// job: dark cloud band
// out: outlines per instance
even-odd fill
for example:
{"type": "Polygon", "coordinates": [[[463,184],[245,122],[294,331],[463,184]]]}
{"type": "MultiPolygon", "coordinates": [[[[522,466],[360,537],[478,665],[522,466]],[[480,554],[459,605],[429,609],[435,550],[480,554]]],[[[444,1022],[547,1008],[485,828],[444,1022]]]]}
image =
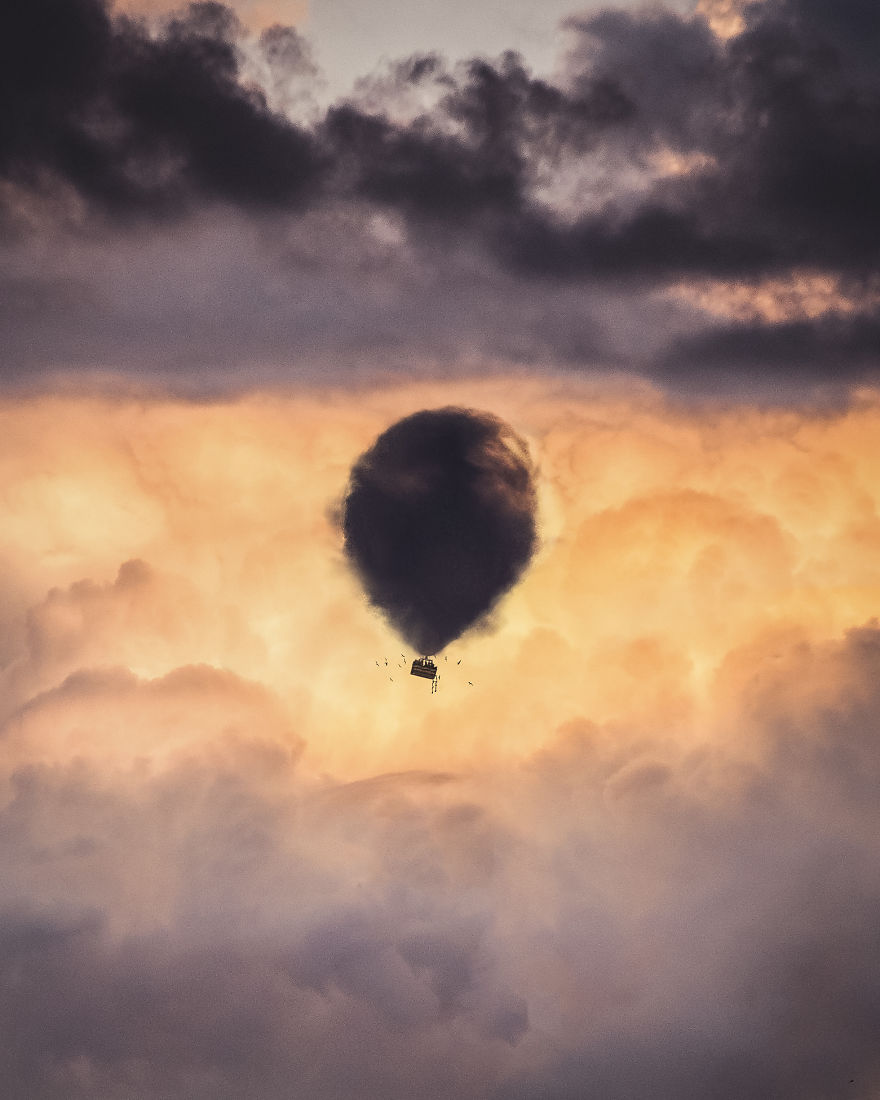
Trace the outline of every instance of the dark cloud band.
{"type": "Polygon", "coordinates": [[[787,323],[773,331],[708,333],[706,317],[674,311],[659,319],[644,295],[694,277],[758,282],[810,270],[858,284],[872,279],[880,249],[880,80],[874,60],[880,39],[875,7],[818,0],[768,0],[748,7],[742,32],[722,41],[703,18],[664,11],[611,11],[570,20],[567,63],[557,80],[540,79],[514,54],[452,66],[430,53],[391,66],[380,94],[363,89],[308,121],[292,121],[251,78],[246,57],[259,56],[273,89],[293,74],[307,84],[316,78],[307,45],[294,29],[273,27],[255,42],[221,3],[199,3],[156,27],[116,14],[101,0],[37,0],[10,8],[0,36],[0,94],[13,106],[0,121],[0,233],[21,253],[1,266],[0,282],[28,308],[10,307],[5,375],[150,358],[152,372],[200,357],[230,374],[238,361],[277,364],[328,359],[345,365],[364,349],[378,361],[409,361],[423,332],[427,353],[453,363],[466,357],[571,367],[627,367],[682,385],[722,359],[746,374],[760,349],[809,381],[824,362],[835,376],[864,377],[876,364],[868,347],[874,319],[855,315],[836,356],[828,318],[787,323]],[[204,309],[157,287],[158,313],[128,309],[92,254],[80,287],[75,266],[84,241],[137,251],[138,233],[182,231],[225,216],[269,228],[254,257],[238,254],[212,286],[213,268],[191,274],[190,236],[168,284],[207,281],[204,309]],[[76,244],[56,265],[26,262],[31,242],[57,241],[65,228],[76,244]]]}

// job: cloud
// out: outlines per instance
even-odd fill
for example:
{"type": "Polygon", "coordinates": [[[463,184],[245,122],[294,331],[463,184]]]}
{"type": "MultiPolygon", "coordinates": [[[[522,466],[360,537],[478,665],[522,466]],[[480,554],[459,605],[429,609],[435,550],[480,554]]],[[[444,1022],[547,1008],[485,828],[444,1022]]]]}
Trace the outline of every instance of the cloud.
{"type": "Polygon", "coordinates": [[[568,48],[555,78],[540,78],[515,54],[448,62],[433,52],[391,62],[323,112],[310,99],[319,76],[300,32],[274,25],[258,36],[242,28],[230,8],[206,4],[149,24],[111,12],[95,0],[78,0],[53,17],[39,5],[9,17],[4,81],[22,107],[0,135],[5,244],[0,270],[8,333],[4,373],[9,384],[24,385],[59,374],[126,373],[203,393],[282,378],[314,379],[324,374],[527,368],[647,374],[680,391],[705,374],[703,385],[753,392],[764,367],[732,346],[741,336],[714,331],[716,310],[699,289],[719,284],[760,301],[763,287],[809,277],[843,286],[853,315],[841,342],[853,357],[839,368],[827,353],[827,322],[800,318],[791,332],[748,331],[773,360],[785,359],[790,386],[809,390],[821,370],[862,380],[873,315],[870,303],[876,239],[878,85],[865,51],[877,28],[869,10],[857,21],[808,0],[770,0],[742,8],[740,29],[714,30],[704,13],[607,11],[567,22],[568,48]],[[728,364],[723,383],[712,365],[719,356],[728,364]]]}
{"type": "MultiPolygon", "coordinates": [[[[441,218],[447,231],[479,215],[478,229],[494,262],[534,275],[581,279],[622,277],[653,282],[686,274],[772,274],[802,264],[865,275],[876,247],[870,197],[875,192],[877,84],[870,70],[845,64],[854,38],[826,9],[783,1],[752,6],[741,34],[721,40],[701,16],[609,11],[569,22],[572,39],[565,76],[556,86],[530,77],[517,57],[468,64],[454,74],[441,70],[447,89],[430,111],[406,123],[367,113],[354,102],[329,112],[329,133],[354,174],[353,186],[359,194],[402,212],[418,230],[441,218]],[[559,178],[576,169],[584,173],[612,165],[612,186],[603,201],[581,202],[559,216],[538,199],[540,178],[550,163],[559,178]],[[664,156],[690,158],[691,169],[652,177],[651,165],[664,156]]],[[[436,58],[426,67],[398,71],[401,84],[437,78],[436,58]]]]}
{"type": "MultiPolygon", "coordinates": [[[[155,28],[112,14],[100,0],[78,0],[57,17],[49,0],[41,5],[17,14],[7,28],[6,83],[24,105],[19,116],[7,124],[0,146],[0,169],[11,187],[6,210],[14,222],[19,194],[65,186],[90,207],[119,216],[176,216],[197,201],[219,201],[254,209],[298,209],[310,198],[362,196],[384,204],[409,206],[417,217],[434,212],[460,219],[469,208],[487,210],[516,199],[523,170],[517,146],[531,128],[540,142],[583,142],[592,129],[617,120],[628,108],[605,83],[571,99],[549,84],[531,78],[515,55],[507,55],[499,68],[474,60],[459,78],[441,74],[449,89],[438,111],[437,124],[396,125],[380,113],[364,113],[354,103],[333,108],[313,133],[268,107],[267,92],[246,79],[254,67],[247,54],[254,51],[232,9],[216,3],[195,4],[155,28]],[[463,127],[461,137],[442,132],[445,122],[463,127]]],[[[293,28],[274,26],[263,32],[257,48],[269,84],[303,72],[313,79],[317,75],[304,42],[293,28]]],[[[438,77],[436,59],[421,58],[400,69],[401,85],[438,77]]]]}
{"type": "Polygon", "coordinates": [[[771,387],[794,380],[844,392],[855,382],[874,381],[880,367],[877,350],[880,333],[880,317],[874,312],[852,316],[829,315],[819,319],[764,323],[744,323],[711,328],[698,335],[682,338],[665,352],[657,368],[657,376],[666,379],[699,377],[699,385],[712,389],[723,389],[725,375],[735,386],[737,377],[750,376],[771,387]]]}
{"type": "Polygon", "coordinates": [[[7,13],[0,41],[0,88],[17,109],[0,123],[0,311],[5,331],[0,441],[0,1073],[14,1096],[67,1100],[258,1097],[565,1097],[876,1098],[880,885],[876,856],[880,631],[877,347],[878,7],[810,0],[702,3],[694,16],[612,10],[568,22],[569,49],[554,79],[536,77],[516,54],[451,62],[431,53],[391,63],[323,113],[310,101],[317,68],[295,28],[244,29],[230,7],[206,3],[147,23],[93,0],[40,0],[7,13]],[[493,610],[493,628],[450,645],[437,694],[409,674],[395,636],[352,576],[334,514],[354,465],[392,423],[448,406],[491,410],[523,439],[532,458],[540,541],[528,572],[493,610]]]}
{"type": "MultiPolygon", "coordinates": [[[[274,26],[282,25],[287,26],[299,24],[308,14],[308,0],[234,0],[227,6],[249,27],[267,29],[274,26]]],[[[174,0],[116,0],[114,7],[117,11],[127,12],[133,15],[166,16],[180,10],[182,5],[174,0]]]]}
{"type": "MultiPolygon", "coordinates": [[[[144,24],[113,16],[101,0],[76,0],[72,3],[44,0],[9,14],[5,24],[3,68],[5,90],[20,106],[6,121],[0,139],[0,172],[11,187],[7,215],[15,226],[17,188],[42,194],[62,187],[98,211],[122,218],[180,213],[195,199],[225,200],[248,206],[295,204],[316,180],[319,164],[308,135],[268,108],[262,92],[241,82],[241,62],[236,43],[242,32],[232,11],[216,3],[193,4],[185,14],[170,19],[161,34],[151,34],[144,24]]],[[[276,40],[270,35],[265,42],[272,49],[276,40]]]]}
{"type": "Polygon", "coordinates": [[[3,528],[4,699],[18,706],[82,669],[127,665],[139,679],[160,678],[179,666],[210,665],[264,684],[290,707],[316,766],[345,775],[423,767],[445,770],[485,753],[532,752],[541,737],[586,708],[593,719],[616,720],[640,707],[640,722],[659,711],[679,729],[695,702],[694,691],[729,650],[772,624],[793,620],[832,637],[874,613],[876,536],[875,403],[870,391],[849,405],[817,412],[674,409],[649,389],[503,378],[362,388],[343,395],[333,388],[209,403],[129,396],[17,398],[0,407],[3,528]],[[398,643],[348,568],[331,507],[344,496],[352,465],[392,423],[420,410],[450,405],[491,410],[524,438],[536,470],[538,550],[522,581],[497,607],[498,631],[461,642],[455,654],[471,672],[447,678],[432,712],[388,682],[374,661],[399,660],[398,643]],[[382,712],[385,732],[374,742],[359,735],[382,712]],[[533,727],[516,719],[526,690],[533,727]],[[312,728],[320,714],[335,736],[312,728]],[[499,730],[494,740],[480,733],[487,722],[499,730]]]}
{"type": "Polygon", "coordinates": [[[725,38],[734,36],[739,34],[745,29],[746,23],[744,16],[748,6],[749,0],[698,0],[696,11],[706,17],[714,32],[721,37],[725,38]]]}
{"type": "Polygon", "coordinates": [[[4,587],[25,600],[1,602],[6,643],[0,734],[0,1014],[5,1022],[2,1073],[16,1094],[51,1098],[289,1096],[292,1080],[317,1098],[581,1095],[827,1097],[843,1090],[868,1100],[880,1084],[874,1029],[880,880],[876,870],[878,635],[876,393],[826,412],[675,407],[650,390],[509,378],[203,402],[65,396],[4,402],[0,452],[4,587]],[[535,464],[542,541],[533,566],[498,610],[498,630],[463,641],[443,668],[439,693],[397,668],[394,637],[351,579],[329,511],[356,460],[390,422],[452,398],[462,407],[492,408],[525,437],[535,464]],[[86,499],[92,520],[52,502],[86,499]]]}
{"type": "MultiPolygon", "coordinates": [[[[7,975],[2,1007],[10,1022],[3,1066],[15,1088],[34,1095],[95,1097],[115,1087],[137,1096],[288,1095],[291,1077],[308,1081],[312,1095],[407,1096],[415,1083],[426,1096],[578,1094],[596,1085],[638,1097],[699,1095],[707,1083],[721,1098],[769,1088],[781,1096],[824,1096],[856,1079],[856,1095],[870,1096],[879,1072],[873,1033],[877,993],[872,982],[880,885],[873,870],[877,638],[870,626],[840,643],[774,650],[783,668],[730,715],[741,736],[757,741],[759,762],[746,767],[719,744],[684,754],[644,728],[635,739],[573,723],[531,760],[462,781],[413,774],[315,791],[276,755],[223,745],[151,777],[132,772],[107,783],[104,767],[32,768],[17,775],[3,818],[1,857],[8,898],[0,950],[7,975]],[[825,685],[804,699],[802,685],[818,671],[825,685]]],[[[767,649],[737,657],[737,673],[751,683],[768,659],[767,649]]]]}
{"type": "Polygon", "coordinates": [[[865,285],[854,285],[839,278],[808,271],[796,271],[786,278],[762,280],[745,283],[714,281],[683,283],[666,291],[671,297],[693,302],[702,310],[717,317],[733,321],[778,322],[813,320],[831,314],[871,313],[880,303],[878,288],[870,279],[865,285]]]}
{"type": "Polygon", "coordinates": [[[559,226],[531,213],[519,262],[565,276],[609,272],[657,279],[672,273],[770,272],[800,263],[865,272],[870,244],[876,226],[867,208],[877,166],[874,123],[878,89],[872,74],[844,62],[851,44],[825,12],[808,13],[797,3],[754,5],[743,33],[723,43],[701,21],[663,13],[633,15],[613,11],[572,23],[581,38],[571,52],[573,78],[613,79],[633,108],[631,124],[624,132],[639,157],[658,147],[705,157],[699,169],[656,182],[636,204],[615,199],[606,210],[588,211],[569,226],[559,226]]]}

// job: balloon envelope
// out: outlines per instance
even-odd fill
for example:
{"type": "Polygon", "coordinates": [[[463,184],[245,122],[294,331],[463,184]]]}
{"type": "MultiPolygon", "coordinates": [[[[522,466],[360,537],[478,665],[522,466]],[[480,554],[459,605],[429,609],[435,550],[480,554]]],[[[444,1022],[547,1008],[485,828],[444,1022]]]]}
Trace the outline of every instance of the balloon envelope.
{"type": "Polygon", "coordinates": [[[511,428],[491,414],[460,408],[446,408],[415,413],[389,427],[353,465],[343,511],[344,548],[372,603],[381,609],[401,636],[421,654],[436,653],[483,617],[519,578],[532,556],[536,545],[536,495],[527,447],[511,428]]]}

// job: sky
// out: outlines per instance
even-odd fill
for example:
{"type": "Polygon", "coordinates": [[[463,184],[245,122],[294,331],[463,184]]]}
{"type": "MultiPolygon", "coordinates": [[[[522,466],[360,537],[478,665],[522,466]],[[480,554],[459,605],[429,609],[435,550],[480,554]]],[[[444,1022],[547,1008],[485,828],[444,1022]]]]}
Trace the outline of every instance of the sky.
{"type": "MultiPolygon", "coordinates": [[[[284,0],[178,6],[164,1],[34,0],[5,11],[1,54],[0,226],[0,1074],[10,1095],[36,1100],[531,1100],[880,1099],[880,862],[877,857],[880,684],[880,217],[880,9],[868,0],[714,0],[649,7],[490,2],[427,6],[284,0]],[[364,469],[406,495],[424,475],[370,465],[384,434],[406,417],[448,408],[455,423],[496,424],[519,456],[513,467],[494,437],[471,468],[529,475],[515,500],[527,533],[509,591],[437,653],[438,690],[408,672],[415,653],[352,561],[350,503],[364,469]]],[[[439,562],[438,591],[458,597],[457,577],[439,562]]]]}

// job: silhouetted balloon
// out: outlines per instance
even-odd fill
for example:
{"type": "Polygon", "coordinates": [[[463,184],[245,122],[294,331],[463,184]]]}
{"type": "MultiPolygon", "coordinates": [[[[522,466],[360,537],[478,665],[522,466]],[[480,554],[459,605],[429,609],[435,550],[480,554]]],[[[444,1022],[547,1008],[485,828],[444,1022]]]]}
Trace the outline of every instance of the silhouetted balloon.
{"type": "Polygon", "coordinates": [[[382,609],[395,629],[421,654],[434,654],[483,617],[520,576],[534,553],[536,496],[527,446],[506,424],[490,414],[452,407],[418,412],[390,426],[354,464],[344,505],[343,526],[346,553],[361,579],[371,603],[382,609]]]}

